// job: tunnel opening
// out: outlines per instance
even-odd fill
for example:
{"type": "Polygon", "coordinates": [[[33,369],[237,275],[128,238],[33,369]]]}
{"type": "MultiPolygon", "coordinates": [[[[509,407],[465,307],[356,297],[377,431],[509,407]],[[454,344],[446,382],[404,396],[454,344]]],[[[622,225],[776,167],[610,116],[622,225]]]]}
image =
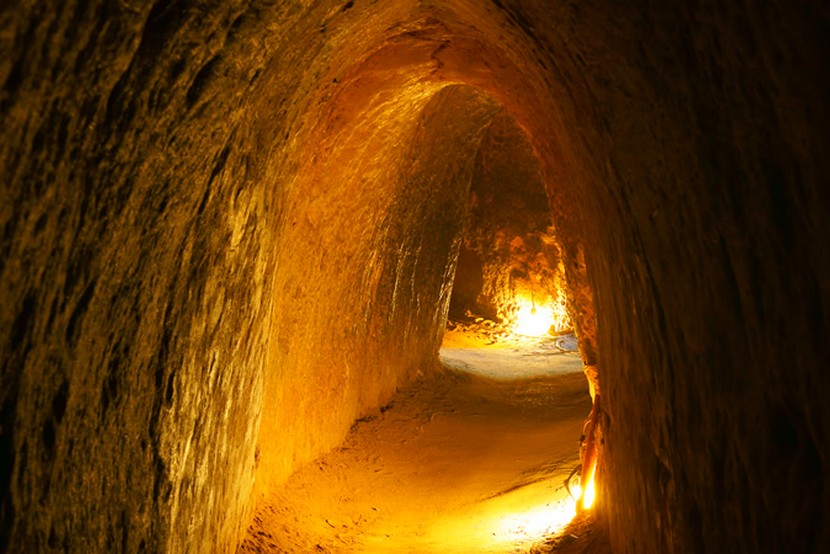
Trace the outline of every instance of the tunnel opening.
{"type": "Polygon", "coordinates": [[[557,239],[548,198],[535,154],[524,132],[507,112],[501,111],[489,124],[478,150],[470,190],[469,208],[465,220],[453,284],[449,313],[449,323],[453,330],[462,324],[480,323],[492,330],[491,337],[495,341],[499,335],[534,336],[563,335],[573,331],[567,298],[568,292],[561,247],[557,239]]]}
{"type": "MultiPolygon", "coordinates": [[[[570,315],[573,297],[565,278],[561,247],[556,236],[546,190],[542,182],[536,157],[524,133],[507,113],[501,112],[491,122],[479,146],[470,191],[470,209],[464,226],[445,333],[439,355],[445,368],[498,381],[514,380],[524,382],[570,374],[583,375],[583,366],[570,315]]],[[[591,509],[596,495],[595,417],[589,416],[583,424],[578,442],[579,462],[563,480],[563,473],[551,480],[559,485],[542,505],[522,508],[510,517],[514,528],[542,531],[555,536],[575,514],[591,509]]],[[[587,399],[592,392],[585,381],[583,392],[587,399]]]]}
{"type": "MultiPolygon", "coordinates": [[[[586,381],[572,336],[569,351],[539,342],[515,371],[521,378],[507,381],[457,370],[439,356],[455,284],[463,297],[465,286],[474,312],[484,311],[512,334],[523,309],[534,317],[546,307],[559,308],[564,321],[566,257],[572,256],[577,237],[560,246],[551,221],[564,213],[565,202],[548,200],[559,172],[552,160],[559,141],[535,114],[544,114],[551,126],[557,109],[531,90],[536,86],[502,48],[480,41],[476,30],[449,27],[444,13],[416,14],[410,26],[389,26],[384,42],[345,64],[331,59],[330,86],[303,101],[316,116],[291,129],[298,160],[291,183],[278,202],[285,217],[278,234],[272,329],[266,368],[256,474],[256,516],[245,543],[253,551],[273,543],[290,552],[321,547],[336,552],[356,549],[435,552],[502,551],[512,543],[528,545],[553,528],[540,522],[546,513],[549,523],[575,511],[564,482],[579,461],[579,438],[594,388],[586,381]],[[477,274],[473,253],[481,262],[482,289],[455,279],[459,258],[466,257],[461,273],[477,274]],[[526,365],[547,366],[554,348],[561,363],[552,375],[531,375],[526,365]],[[286,526],[294,530],[287,537],[269,532],[286,526]],[[325,513],[340,513],[335,523],[325,513]],[[434,507],[427,518],[422,506],[434,507]]],[[[593,308],[574,295],[573,313],[593,308]]]]}
{"type": "MultiPolygon", "coordinates": [[[[517,545],[528,546],[560,528],[574,515],[575,503],[565,486],[579,460],[578,438],[592,401],[574,339],[557,332],[571,331],[565,314],[532,332],[521,328],[522,318],[565,303],[564,270],[536,153],[506,107],[479,87],[455,83],[411,84],[404,72],[378,81],[370,71],[357,77],[334,98],[316,130],[323,133],[283,202],[292,216],[279,236],[294,248],[278,248],[276,281],[287,291],[275,304],[271,363],[279,371],[266,378],[257,472],[260,501],[243,549],[371,551],[500,552],[517,545]],[[513,371],[513,379],[467,371],[439,353],[450,311],[461,305],[464,314],[489,313],[487,328],[523,338],[507,362],[503,358],[464,366],[513,371]],[[316,395],[307,395],[310,379],[316,395]]],[[[456,325],[454,336],[467,331],[456,325]]]]}
{"type": "MultiPolygon", "coordinates": [[[[540,385],[522,396],[514,381],[483,387],[483,378],[442,370],[437,361],[451,283],[452,253],[469,197],[458,184],[475,173],[474,145],[503,107],[524,131],[537,157],[561,245],[572,322],[593,403],[582,459],[601,451],[594,512],[614,552],[830,552],[829,372],[830,251],[819,238],[828,236],[828,78],[830,48],[826,2],[586,2],[535,0],[344,0],[248,1],[158,0],[46,2],[11,0],[0,7],[0,228],[0,551],[226,552],[235,550],[257,505],[256,517],[270,517],[265,500],[294,486],[294,502],[311,495],[294,480],[298,471],[325,474],[338,498],[308,520],[344,535],[283,550],[358,549],[360,539],[349,530],[396,509],[387,502],[338,513],[354,497],[336,460],[375,435],[391,449],[357,462],[387,480],[384,498],[407,497],[392,486],[417,459],[428,431],[434,452],[449,448],[476,469],[419,475],[428,492],[488,481],[501,493],[518,483],[491,473],[504,443],[477,448],[450,432],[484,405],[505,417],[491,419],[494,432],[522,415],[550,417],[553,391],[540,385]],[[383,424],[389,417],[412,425],[409,439],[383,424]]],[[[455,314],[499,323],[498,297],[484,295],[488,260],[467,247],[460,250],[455,314]]],[[[435,497],[411,497],[412,518],[432,508],[435,497]]],[[[529,312],[538,311],[538,288],[531,288],[529,312]]]]}

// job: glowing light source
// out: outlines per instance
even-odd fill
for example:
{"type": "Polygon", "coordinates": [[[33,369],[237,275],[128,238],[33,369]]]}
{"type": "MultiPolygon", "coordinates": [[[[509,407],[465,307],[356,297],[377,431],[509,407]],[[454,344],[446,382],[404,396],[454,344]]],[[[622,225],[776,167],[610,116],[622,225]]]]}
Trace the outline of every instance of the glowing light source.
{"type": "Polygon", "coordinates": [[[595,499],[595,485],[594,478],[595,468],[591,470],[588,482],[582,495],[582,507],[585,509],[590,509],[595,499]]]}
{"type": "Polygon", "coordinates": [[[516,319],[513,329],[514,334],[529,336],[543,336],[547,334],[553,322],[553,311],[549,306],[539,305],[535,305],[531,302],[524,300],[518,300],[519,305],[515,315],[516,319]]]}
{"type": "Polygon", "coordinates": [[[569,316],[567,312],[565,296],[561,292],[554,300],[543,302],[536,302],[532,299],[519,296],[515,300],[517,307],[513,317],[514,322],[512,330],[513,334],[534,337],[546,336],[552,328],[555,333],[560,333],[570,329],[571,325],[569,316]]]}
{"type": "Polygon", "coordinates": [[[591,508],[596,498],[595,479],[594,480],[596,467],[595,464],[591,469],[588,476],[587,482],[584,489],[578,484],[573,486],[573,495],[581,509],[586,510],[591,508]]]}

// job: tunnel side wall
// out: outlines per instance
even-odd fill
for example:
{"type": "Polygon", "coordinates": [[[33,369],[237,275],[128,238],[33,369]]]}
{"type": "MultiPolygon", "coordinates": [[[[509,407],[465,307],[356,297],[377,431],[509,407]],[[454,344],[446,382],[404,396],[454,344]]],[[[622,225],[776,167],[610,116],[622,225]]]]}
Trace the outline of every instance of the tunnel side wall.
{"type": "Polygon", "coordinates": [[[257,476],[263,490],[280,484],[293,470],[340,443],[356,419],[371,416],[394,395],[398,387],[437,368],[436,358],[447,311],[478,142],[497,108],[491,99],[468,87],[447,87],[425,96],[397,89],[383,105],[364,105],[346,135],[317,136],[326,157],[296,181],[286,202],[288,215],[279,237],[273,324],[260,443],[263,461],[257,476]]]}
{"type": "Polygon", "coordinates": [[[2,140],[0,147],[0,346],[3,350],[0,395],[0,551],[226,551],[234,549],[248,522],[270,312],[277,161],[273,147],[288,119],[283,103],[299,86],[295,80],[278,81],[267,68],[277,50],[286,61],[315,51],[286,52],[280,42],[301,11],[225,1],[194,10],[194,3],[94,2],[10,3],[0,8],[0,64],[2,140]]]}
{"type": "Polygon", "coordinates": [[[828,12],[812,2],[736,6],[700,2],[677,8],[632,5],[584,15],[565,39],[570,45],[595,37],[591,47],[576,46],[573,55],[586,81],[570,90],[585,133],[582,166],[600,168],[588,189],[573,192],[582,213],[584,253],[595,304],[600,385],[606,418],[605,471],[600,503],[615,552],[817,552],[830,548],[830,489],[827,483],[830,456],[827,358],[830,258],[821,238],[828,235],[827,157],[820,154],[828,143],[828,12]]]}

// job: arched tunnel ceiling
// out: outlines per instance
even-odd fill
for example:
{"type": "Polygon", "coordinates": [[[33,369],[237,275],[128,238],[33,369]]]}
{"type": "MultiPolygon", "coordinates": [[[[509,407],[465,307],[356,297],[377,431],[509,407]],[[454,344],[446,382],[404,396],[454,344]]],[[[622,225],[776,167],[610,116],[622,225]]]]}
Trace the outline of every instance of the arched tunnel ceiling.
{"type": "Polygon", "coordinates": [[[244,530],[260,489],[334,442],[344,426],[411,374],[437,338],[435,296],[444,297],[446,259],[403,257],[402,276],[429,270],[429,289],[390,279],[418,315],[411,322],[366,300],[367,260],[389,260],[395,246],[451,242],[449,232],[427,237],[424,223],[459,206],[428,191],[466,173],[482,125],[497,104],[524,130],[537,158],[573,287],[586,364],[600,367],[607,456],[598,509],[616,550],[642,552],[827,550],[830,539],[826,474],[828,409],[826,373],[830,260],[820,238],[826,235],[828,161],[817,146],[827,144],[828,14],[817,0],[753,6],[722,3],[475,1],[218,2],[193,0],[68,2],[50,6],[14,0],[0,7],[0,117],[2,121],[0,209],[0,340],[4,349],[1,394],[0,536],[11,549],[231,550],[244,530]],[[355,387],[314,414],[282,404],[293,380],[326,391],[322,359],[355,387]],[[340,295],[358,299],[356,319],[326,320],[340,295]],[[321,338],[318,322],[338,331],[333,340],[356,353],[345,364],[321,338]],[[362,372],[367,351],[380,361],[405,350],[406,365],[372,364],[376,379],[362,372]],[[349,279],[313,287],[295,278],[300,270],[319,278],[337,270],[349,279]],[[360,199],[386,206],[383,217],[361,212],[360,199]],[[290,363],[314,347],[320,364],[290,363]],[[322,252],[341,245],[355,248],[330,261],[322,252]],[[333,419],[340,423],[317,434],[303,433],[333,419]],[[404,336],[383,331],[403,326],[404,336]]]}

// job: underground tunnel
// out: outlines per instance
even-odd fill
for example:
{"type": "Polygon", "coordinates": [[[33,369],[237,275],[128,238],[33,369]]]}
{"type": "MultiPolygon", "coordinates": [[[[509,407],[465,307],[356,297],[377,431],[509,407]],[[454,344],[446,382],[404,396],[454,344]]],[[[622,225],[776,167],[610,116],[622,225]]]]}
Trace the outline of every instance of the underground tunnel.
{"type": "Polygon", "coordinates": [[[827,173],[830,13],[818,0],[778,3],[497,0],[157,0],[34,2],[12,0],[0,6],[0,345],[0,552],[530,551],[535,552],[822,552],[830,550],[828,311],[830,300],[827,173]],[[547,507],[566,500],[562,487],[574,469],[573,483],[595,475],[593,504],[582,498],[558,527],[551,511],[540,512],[539,532],[498,542],[503,522],[529,530],[518,496],[547,507]],[[446,514],[479,513],[483,535],[470,535],[435,505],[456,501],[446,514]],[[405,515],[436,524],[429,529],[403,525],[380,532],[370,522],[405,515]],[[554,375],[528,375],[554,359],[569,368],[554,375]],[[518,325],[550,308],[552,314],[533,332],[518,325]],[[511,380],[467,371],[511,367],[511,380]]]}

